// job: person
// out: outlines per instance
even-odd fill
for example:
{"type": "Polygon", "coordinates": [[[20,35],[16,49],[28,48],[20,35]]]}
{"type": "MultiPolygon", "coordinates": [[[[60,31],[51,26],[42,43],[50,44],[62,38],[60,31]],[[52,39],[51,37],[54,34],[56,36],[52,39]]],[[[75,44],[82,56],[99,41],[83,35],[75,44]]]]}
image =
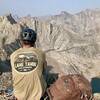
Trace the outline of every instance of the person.
{"type": "Polygon", "coordinates": [[[45,80],[43,76],[43,72],[45,67],[45,61],[46,63],[45,56],[45,55],[43,51],[38,48],[35,48],[35,44],[37,37],[37,33],[33,30],[29,28],[27,28],[23,30],[22,31],[20,35],[21,38],[20,39],[22,45],[23,46],[11,54],[10,58],[11,60],[12,71],[13,83],[14,93],[15,97],[19,100],[40,100],[40,99],[43,95],[45,92],[46,88],[46,84],[45,80]]]}

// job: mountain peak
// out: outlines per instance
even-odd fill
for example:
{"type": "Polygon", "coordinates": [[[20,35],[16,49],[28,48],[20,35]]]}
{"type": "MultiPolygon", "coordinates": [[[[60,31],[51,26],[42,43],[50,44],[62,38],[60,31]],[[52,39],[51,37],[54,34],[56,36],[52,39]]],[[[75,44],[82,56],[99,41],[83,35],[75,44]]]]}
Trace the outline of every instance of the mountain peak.
{"type": "Polygon", "coordinates": [[[13,18],[11,14],[7,14],[6,16],[8,20],[8,22],[9,20],[11,24],[15,24],[16,22],[14,18],[13,18]]]}
{"type": "Polygon", "coordinates": [[[71,14],[65,11],[61,11],[61,14],[64,15],[69,15],[71,14]]]}
{"type": "Polygon", "coordinates": [[[94,14],[100,13],[100,9],[98,8],[94,9],[87,9],[82,11],[78,13],[76,13],[76,15],[83,14],[96,13],[94,14]]]}

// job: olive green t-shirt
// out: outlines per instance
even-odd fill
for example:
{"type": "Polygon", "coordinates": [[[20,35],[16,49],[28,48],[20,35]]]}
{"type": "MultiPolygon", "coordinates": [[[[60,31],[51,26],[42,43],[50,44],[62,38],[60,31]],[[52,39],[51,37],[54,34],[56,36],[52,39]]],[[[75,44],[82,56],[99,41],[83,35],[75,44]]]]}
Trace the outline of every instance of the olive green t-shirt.
{"type": "Polygon", "coordinates": [[[45,91],[46,87],[46,83],[44,79],[42,74],[43,70],[43,68],[45,61],[45,54],[40,50],[36,48],[30,47],[32,48],[21,48],[17,50],[13,53],[11,55],[11,64],[12,68],[13,82],[14,94],[18,99],[19,100],[40,100],[41,97],[45,91]]]}

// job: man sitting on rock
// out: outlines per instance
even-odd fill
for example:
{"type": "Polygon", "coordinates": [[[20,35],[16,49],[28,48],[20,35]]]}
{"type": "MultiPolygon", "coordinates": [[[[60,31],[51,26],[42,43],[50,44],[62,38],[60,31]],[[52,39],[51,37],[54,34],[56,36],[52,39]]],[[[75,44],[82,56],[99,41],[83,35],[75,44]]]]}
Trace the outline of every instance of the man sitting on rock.
{"type": "Polygon", "coordinates": [[[17,50],[13,53],[11,55],[11,64],[12,68],[13,82],[14,93],[15,97],[19,100],[40,100],[40,99],[43,95],[45,92],[46,87],[46,83],[43,76],[43,72],[45,64],[45,56],[44,52],[43,52],[39,49],[34,47],[35,45],[37,34],[34,30],[27,28],[23,30],[20,35],[21,38],[20,39],[22,44],[22,48],[21,48],[17,50]]]}

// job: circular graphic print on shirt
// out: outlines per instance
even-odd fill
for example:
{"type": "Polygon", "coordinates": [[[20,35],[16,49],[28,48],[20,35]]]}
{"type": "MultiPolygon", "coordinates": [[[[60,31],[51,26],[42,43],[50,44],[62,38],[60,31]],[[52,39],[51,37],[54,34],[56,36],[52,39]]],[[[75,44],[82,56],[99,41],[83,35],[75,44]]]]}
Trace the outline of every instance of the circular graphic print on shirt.
{"type": "Polygon", "coordinates": [[[22,53],[24,54],[20,54],[16,56],[16,60],[14,61],[14,65],[15,69],[19,72],[29,72],[33,70],[37,67],[38,63],[38,58],[36,54],[32,53],[22,53]]]}

